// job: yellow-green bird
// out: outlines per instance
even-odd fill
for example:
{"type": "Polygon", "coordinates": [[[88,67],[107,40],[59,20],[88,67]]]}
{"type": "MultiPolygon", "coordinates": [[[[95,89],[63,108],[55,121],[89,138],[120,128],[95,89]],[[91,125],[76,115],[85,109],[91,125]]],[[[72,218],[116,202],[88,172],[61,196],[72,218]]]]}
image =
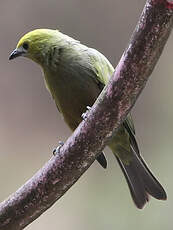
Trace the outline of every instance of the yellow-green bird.
{"type": "MultiPolygon", "coordinates": [[[[42,67],[46,86],[52,96],[59,111],[63,116],[65,121],[72,130],[75,130],[82,120],[82,115],[86,110],[87,106],[92,106],[95,101],[115,70],[106,57],[96,50],[83,45],[78,41],[64,34],[57,30],[45,29],[37,29],[24,35],[18,43],[16,48],[11,54],[9,58],[10,60],[20,56],[26,57],[37,63],[42,67]]],[[[142,208],[149,199],[149,195],[162,200],[166,200],[166,194],[162,186],[153,175],[140,155],[137,143],[135,137],[135,130],[130,113],[108,145],[115,156],[124,174],[130,190],[130,192],[134,202],[138,208],[142,208]]],[[[103,153],[101,153],[97,158],[98,162],[105,168],[107,167],[107,162],[103,153]]]]}

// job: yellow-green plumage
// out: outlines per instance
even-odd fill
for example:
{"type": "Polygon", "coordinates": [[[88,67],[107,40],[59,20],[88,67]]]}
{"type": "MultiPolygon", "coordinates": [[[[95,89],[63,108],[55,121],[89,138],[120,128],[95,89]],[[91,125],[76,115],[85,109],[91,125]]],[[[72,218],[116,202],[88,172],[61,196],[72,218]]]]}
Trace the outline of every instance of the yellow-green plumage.
{"type": "MultiPolygon", "coordinates": [[[[56,30],[40,29],[28,33],[22,37],[13,53],[11,54],[10,59],[12,59],[18,56],[24,56],[29,58],[36,62],[43,68],[46,86],[50,92],[60,113],[62,113],[65,121],[72,130],[76,129],[82,119],[81,115],[85,112],[87,106],[92,106],[95,101],[113,73],[114,69],[110,63],[101,53],[96,50],[83,45],[78,41],[56,30]]],[[[128,183],[132,197],[138,208],[142,208],[148,200],[148,194],[149,194],[158,199],[166,199],[166,193],[158,181],[154,177],[147,167],[139,153],[139,151],[135,137],[135,132],[133,122],[129,113],[125,121],[121,126],[110,142],[109,146],[116,157],[122,169],[128,183]]],[[[105,167],[105,159],[102,152],[97,160],[105,167]]]]}

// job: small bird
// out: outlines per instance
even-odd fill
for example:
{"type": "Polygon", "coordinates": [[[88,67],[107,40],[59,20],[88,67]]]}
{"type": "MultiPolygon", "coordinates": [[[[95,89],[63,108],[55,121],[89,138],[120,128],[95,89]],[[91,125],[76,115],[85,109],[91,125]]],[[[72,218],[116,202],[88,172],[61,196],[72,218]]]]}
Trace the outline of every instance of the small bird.
{"type": "MultiPolygon", "coordinates": [[[[108,82],[114,71],[114,68],[104,55],[92,48],[90,48],[82,44],[78,41],[64,34],[57,30],[45,29],[36,29],[24,35],[19,41],[16,48],[11,54],[9,58],[10,60],[20,56],[26,57],[37,63],[42,67],[44,74],[44,78],[46,87],[52,96],[59,111],[62,114],[65,121],[72,131],[76,129],[79,124],[82,120],[82,114],[86,112],[87,106],[92,106],[104,87],[108,82]]],[[[149,194],[159,200],[166,200],[166,193],[161,185],[151,172],[147,166],[139,152],[139,150],[135,136],[135,129],[131,115],[129,114],[126,119],[120,127],[118,131],[112,138],[108,145],[112,152],[115,156],[123,172],[129,187],[132,198],[136,206],[141,209],[149,200],[149,194]]],[[[97,161],[101,164],[103,168],[107,168],[107,162],[103,152],[97,157],[97,161]]]]}

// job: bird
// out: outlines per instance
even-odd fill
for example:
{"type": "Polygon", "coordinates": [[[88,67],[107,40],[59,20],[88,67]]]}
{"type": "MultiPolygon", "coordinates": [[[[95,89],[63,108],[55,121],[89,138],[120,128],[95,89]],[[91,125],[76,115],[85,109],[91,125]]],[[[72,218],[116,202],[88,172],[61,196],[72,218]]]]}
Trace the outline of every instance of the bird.
{"type": "MultiPolygon", "coordinates": [[[[87,106],[92,106],[103,89],[108,82],[114,72],[114,68],[112,65],[104,55],[95,49],[82,44],[77,40],[57,30],[51,29],[36,29],[29,32],[19,39],[16,47],[9,56],[9,60],[11,60],[22,56],[30,59],[40,65],[43,71],[45,84],[53,99],[59,112],[63,115],[64,120],[71,130],[74,131],[78,126],[82,120],[82,116],[86,111],[87,106]]],[[[108,146],[116,158],[124,175],[128,185],[132,199],[137,208],[142,209],[149,200],[150,195],[151,196],[159,200],[166,200],[167,196],[165,190],[150,170],[144,160],[140,153],[136,138],[135,129],[131,114],[129,113],[124,121],[120,126],[117,132],[112,137],[108,144],[108,146]]],[[[107,161],[104,152],[102,152],[97,156],[97,160],[103,168],[107,168],[107,161]]]]}

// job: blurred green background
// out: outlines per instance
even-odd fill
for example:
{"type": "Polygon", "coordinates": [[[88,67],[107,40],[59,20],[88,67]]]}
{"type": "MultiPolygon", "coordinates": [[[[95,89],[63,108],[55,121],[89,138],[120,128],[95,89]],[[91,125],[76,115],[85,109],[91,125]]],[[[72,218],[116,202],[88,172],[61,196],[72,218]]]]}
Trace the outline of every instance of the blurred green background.
{"type": "MultiPolygon", "coordinates": [[[[0,115],[0,200],[2,201],[29,179],[52,155],[52,150],[57,144],[59,140],[64,140],[71,134],[58,113],[53,101],[44,86],[42,73],[37,65],[24,58],[18,59],[12,62],[7,61],[9,54],[14,48],[18,39],[25,33],[36,28],[58,28],[63,32],[102,52],[115,66],[128,42],[145,2],[144,0],[134,0],[129,2],[118,0],[89,0],[85,1],[77,0],[51,0],[47,1],[37,0],[1,0],[0,7],[0,101],[1,108],[0,115]]],[[[173,114],[173,67],[172,63],[173,57],[173,36],[170,36],[169,40],[149,82],[137,102],[133,111],[134,119],[136,126],[137,137],[142,154],[152,170],[164,186],[168,194],[168,200],[164,202],[153,199],[142,211],[136,209],[131,199],[126,182],[113,156],[106,150],[108,157],[108,169],[104,170],[95,162],[73,187],[51,208],[26,229],[31,230],[61,229],[82,230],[101,230],[148,229],[167,230],[172,229],[173,191],[172,173],[173,151],[173,135],[172,130],[173,124],[172,120],[173,114]]]]}

